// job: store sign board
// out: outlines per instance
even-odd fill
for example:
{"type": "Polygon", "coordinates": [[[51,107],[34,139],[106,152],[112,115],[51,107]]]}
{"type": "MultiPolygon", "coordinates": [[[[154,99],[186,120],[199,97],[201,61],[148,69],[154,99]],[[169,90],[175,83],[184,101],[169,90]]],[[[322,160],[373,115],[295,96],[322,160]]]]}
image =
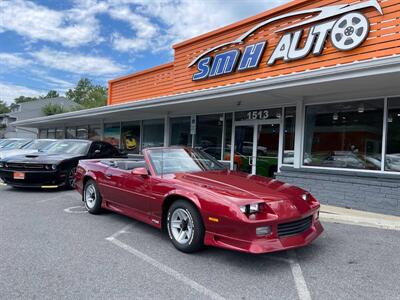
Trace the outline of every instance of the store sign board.
{"type": "Polygon", "coordinates": [[[252,69],[258,68],[262,57],[266,49],[267,41],[262,41],[255,44],[247,45],[242,51],[236,48],[211,56],[210,54],[222,48],[234,45],[239,45],[244,43],[246,38],[253,34],[259,29],[272,23],[288,18],[296,16],[313,15],[303,21],[279,30],[275,33],[285,32],[271,54],[266,65],[273,66],[279,59],[287,62],[295,60],[303,59],[312,53],[315,56],[322,55],[326,41],[330,39],[332,45],[340,51],[348,51],[358,47],[367,39],[370,29],[369,19],[359,11],[363,9],[372,7],[382,14],[382,10],[377,0],[371,0],[355,4],[335,5],[325,7],[294,12],[272,18],[258,24],[234,41],[222,44],[215,47],[204,52],[193,60],[188,67],[197,66],[198,72],[193,75],[192,80],[196,81],[223,75],[230,74],[237,71],[246,71],[252,69]],[[299,46],[304,34],[304,25],[315,24],[310,29],[308,35],[305,39],[305,43],[303,47],[299,46]]]}

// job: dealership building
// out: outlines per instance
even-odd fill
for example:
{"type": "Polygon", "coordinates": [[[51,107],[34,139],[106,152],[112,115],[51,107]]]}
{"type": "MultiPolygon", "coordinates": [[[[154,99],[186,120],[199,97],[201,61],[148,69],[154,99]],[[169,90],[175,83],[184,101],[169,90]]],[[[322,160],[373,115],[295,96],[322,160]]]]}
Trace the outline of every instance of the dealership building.
{"type": "Polygon", "coordinates": [[[21,121],[17,125],[39,128],[39,138],[62,138],[103,139],[123,148],[129,152],[136,153],[147,147],[182,145],[200,148],[220,160],[229,162],[230,168],[277,179],[300,186],[311,192],[323,203],[392,214],[400,216],[400,2],[396,0],[377,1],[298,0],[180,43],[173,46],[175,59],[169,63],[109,81],[108,106],[21,121]]]}

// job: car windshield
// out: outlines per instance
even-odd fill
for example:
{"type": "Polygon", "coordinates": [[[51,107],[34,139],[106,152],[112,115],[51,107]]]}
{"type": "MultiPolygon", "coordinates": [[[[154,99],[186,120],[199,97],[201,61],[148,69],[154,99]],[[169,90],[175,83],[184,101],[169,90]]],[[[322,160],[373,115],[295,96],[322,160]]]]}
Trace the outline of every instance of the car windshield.
{"type": "Polygon", "coordinates": [[[183,173],[182,172],[188,173],[206,171],[224,170],[226,168],[213,157],[201,150],[186,148],[171,148],[169,149],[149,149],[148,152],[149,158],[157,174],[183,173]]]}
{"type": "Polygon", "coordinates": [[[54,143],[55,143],[55,141],[49,140],[35,140],[31,142],[23,147],[22,148],[22,149],[35,150],[41,150],[45,148],[54,143]]]}
{"type": "Polygon", "coordinates": [[[31,141],[29,140],[15,140],[7,144],[2,148],[4,149],[19,149],[31,141]]]}
{"type": "Polygon", "coordinates": [[[89,142],[85,141],[68,141],[64,140],[64,141],[55,142],[55,143],[49,146],[45,149],[45,152],[49,154],[70,154],[83,155],[87,154],[90,144],[89,142]]]}

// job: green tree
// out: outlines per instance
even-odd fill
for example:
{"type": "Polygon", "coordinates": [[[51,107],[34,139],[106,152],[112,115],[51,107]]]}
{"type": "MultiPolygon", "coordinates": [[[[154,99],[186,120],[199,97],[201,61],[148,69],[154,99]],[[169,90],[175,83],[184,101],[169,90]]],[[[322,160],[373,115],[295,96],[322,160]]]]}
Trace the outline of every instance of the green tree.
{"type": "Polygon", "coordinates": [[[90,80],[86,78],[81,78],[74,89],[69,89],[66,94],[66,97],[71,100],[80,105],[84,108],[91,108],[98,107],[106,105],[107,101],[107,88],[100,85],[94,85],[90,80]]]}
{"type": "Polygon", "coordinates": [[[49,103],[42,108],[43,113],[47,116],[59,114],[67,112],[67,110],[62,105],[58,104],[49,103]]]}
{"type": "Polygon", "coordinates": [[[20,96],[19,97],[14,99],[14,102],[17,104],[27,102],[34,101],[38,99],[39,98],[34,97],[30,97],[20,96]]]}
{"type": "Polygon", "coordinates": [[[0,100],[0,114],[6,113],[10,112],[10,108],[8,106],[4,101],[0,100]]]}
{"type": "Polygon", "coordinates": [[[59,93],[58,92],[54,90],[51,90],[44,96],[39,97],[42,99],[55,98],[59,97],[59,93]]]}

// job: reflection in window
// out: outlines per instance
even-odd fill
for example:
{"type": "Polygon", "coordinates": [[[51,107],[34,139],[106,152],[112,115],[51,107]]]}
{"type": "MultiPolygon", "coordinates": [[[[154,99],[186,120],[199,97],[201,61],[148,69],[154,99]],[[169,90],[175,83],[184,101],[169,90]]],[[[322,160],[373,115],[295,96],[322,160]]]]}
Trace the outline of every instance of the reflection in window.
{"type": "Polygon", "coordinates": [[[89,128],[89,140],[100,140],[101,138],[101,127],[98,125],[90,125],[89,128]]]}
{"type": "Polygon", "coordinates": [[[156,120],[147,120],[143,121],[143,138],[142,145],[143,143],[143,148],[158,147],[162,147],[164,144],[164,119],[158,119],[156,120]]]}
{"type": "Polygon", "coordinates": [[[71,128],[70,126],[68,129],[67,127],[66,134],[66,138],[69,139],[75,139],[76,137],[76,128],[74,127],[71,128]]]}
{"type": "Polygon", "coordinates": [[[170,121],[170,145],[173,146],[177,145],[186,146],[190,146],[192,145],[192,141],[190,131],[190,117],[180,117],[176,118],[171,118],[170,121]]]}
{"type": "Polygon", "coordinates": [[[393,99],[388,100],[387,139],[387,150],[386,155],[385,170],[390,171],[400,172],[400,98],[393,99]]]}
{"type": "Polygon", "coordinates": [[[195,143],[195,147],[202,150],[211,155],[215,158],[219,160],[221,159],[222,138],[223,118],[223,114],[216,114],[212,115],[205,115],[197,117],[197,123],[195,143]]]}
{"type": "Polygon", "coordinates": [[[233,118],[232,113],[226,113],[225,116],[225,135],[224,150],[222,159],[225,160],[229,161],[230,159],[231,148],[232,128],[232,120],[233,118]]]}
{"type": "Polygon", "coordinates": [[[64,129],[60,128],[58,128],[57,127],[56,132],[55,136],[56,134],[56,139],[63,139],[65,138],[65,134],[64,129]]]}
{"type": "Polygon", "coordinates": [[[119,148],[120,140],[120,133],[121,129],[120,127],[120,123],[109,123],[104,125],[103,140],[109,143],[118,148],[119,148]]]}
{"type": "Polygon", "coordinates": [[[369,101],[363,101],[339,103],[322,105],[315,105],[306,107],[306,115],[304,151],[304,165],[340,168],[379,170],[381,169],[381,158],[383,122],[383,112],[384,100],[371,100],[369,101]]]}
{"type": "Polygon", "coordinates": [[[121,136],[121,148],[130,153],[137,154],[139,153],[140,149],[140,121],[134,121],[132,122],[128,122],[122,123],[121,136]]]}
{"type": "Polygon", "coordinates": [[[285,107],[284,126],[284,138],[283,143],[284,143],[283,147],[284,151],[283,156],[283,164],[288,164],[293,165],[294,163],[294,154],[295,134],[296,112],[296,107],[287,107],[286,109],[285,107]]]}
{"type": "Polygon", "coordinates": [[[77,132],[76,130],[77,134],[76,132],[77,136],[77,139],[88,139],[88,126],[79,126],[81,127],[77,127],[77,132]]]}
{"type": "Polygon", "coordinates": [[[39,132],[39,138],[42,139],[46,139],[47,137],[47,129],[40,129],[39,132]]]}
{"type": "Polygon", "coordinates": [[[55,139],[56,137],[56,131],[53,127],[53,129],[48,129],[48,132],[47,137],[50,139],[55,139]]]}

